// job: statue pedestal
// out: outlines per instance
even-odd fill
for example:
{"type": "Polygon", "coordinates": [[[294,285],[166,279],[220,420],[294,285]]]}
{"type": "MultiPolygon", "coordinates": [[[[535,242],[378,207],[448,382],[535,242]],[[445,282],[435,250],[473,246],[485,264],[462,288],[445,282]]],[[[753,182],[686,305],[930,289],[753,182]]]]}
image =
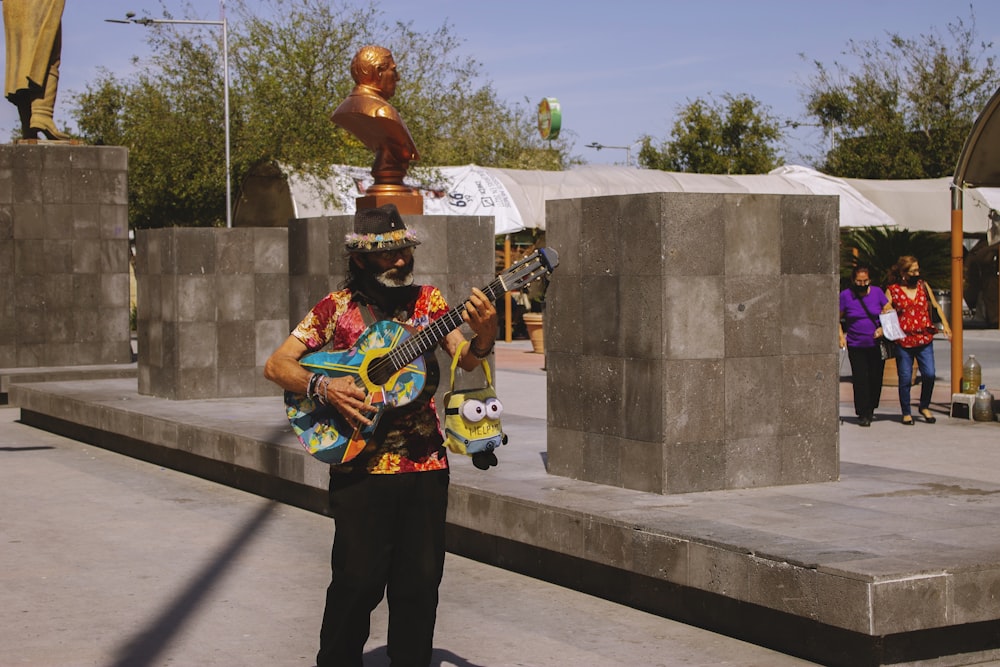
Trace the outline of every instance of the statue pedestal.
{"type": "Polygon", "coordinates": [[[401,215],[423,215],[423,196],[416,192],[411,191],[407,193],[387,193],[367,194],[356,199],[356,210],[377,208],[390,203],[394,204],[401,215]]]}
{"type": "Polygon", "coordinates": [[[132,356],[129,325],[129,250],[127,208],[127,150],[122,147],[71,145],[62,142],[26,141],[0,146],[0,304],[0,368],[26,368],[130,363],[132,356]]]}

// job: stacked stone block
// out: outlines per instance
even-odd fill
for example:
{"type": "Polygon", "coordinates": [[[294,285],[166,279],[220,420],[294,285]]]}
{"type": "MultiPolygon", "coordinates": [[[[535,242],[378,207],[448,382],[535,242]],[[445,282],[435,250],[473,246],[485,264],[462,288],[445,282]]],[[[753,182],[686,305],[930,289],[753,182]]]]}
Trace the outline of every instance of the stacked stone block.
{"type": "Polygon", "coordinates": [[[127,212],[127,152],[125,148],[40,144],[0,145],[0,368],[26,368],[127,363],[131,361],[129,318],[129,250],[127,212]]]}
{"type": "Polygon", "coordinates": [[[838,360],[836,342],[838,271],[838,203],[835,197],[787,195],[663,193],[547,202],[547,244],[559,251],[561,263],[548,290],[545,315],[548,380],[548,472],[599,483],[664,494],[816,482],[838,479],[838,360]]]}
{"type": "Polygon", "coordinates": [[[139,359],[139,393],[176,400],[208,398],[275,395],[281,392],[263,378],[263,365],[269,355],[287,336],[288,288],[288,230],[268,228],[167,228],[137,232],[138,335],[139,359]]]}

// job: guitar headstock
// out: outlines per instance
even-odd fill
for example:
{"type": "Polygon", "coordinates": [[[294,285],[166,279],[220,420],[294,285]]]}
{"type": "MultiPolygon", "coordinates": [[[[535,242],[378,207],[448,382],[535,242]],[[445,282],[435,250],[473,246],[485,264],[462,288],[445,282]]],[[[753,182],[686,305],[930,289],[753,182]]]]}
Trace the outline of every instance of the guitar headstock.
{"type": "Polygon", "coordinates": [[[546,247],[537,249],[536,251],[513,264],[497,277],[506,292],[521,287],[543,276],[550,274],[558,265],[558,254],[554,249],[546,247]]]}

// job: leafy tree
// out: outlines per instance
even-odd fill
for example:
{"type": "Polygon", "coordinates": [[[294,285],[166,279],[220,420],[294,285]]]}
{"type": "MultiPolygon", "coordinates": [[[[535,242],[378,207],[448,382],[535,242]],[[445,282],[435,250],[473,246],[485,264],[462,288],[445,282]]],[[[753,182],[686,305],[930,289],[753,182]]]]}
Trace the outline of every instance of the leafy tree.
{"type": "Polygon", "coordinates": [[[780,124],[767,107],[751,96],[725,94],[722,102],[707,101],[699,98],[680,109],[671,133],[671,139],[656,147],[651,137],[643,136],[638,161],[644,167],[669,171],[720,174],[742,174],[765,173],[776,167],[779,159],[776,146],[781,137],[780,124]]]}
{"type": "Polygon", "coordinates": [[[967,23],[960,19],[947,25],[946,35],[934,32],[912,40],[891,32],[886,43],[875,40],[849,43],[845,55],[858,62],[854,70],[838,61],[829,66],[814,61],[816,72],[807,83],[805,99],[809,116],[818,120],[835,142],[819,169],[830,174],[845,177],[881,179],[912,179],[951,176],[971,126],[1000,82],[992,43],[977,40],[974,17],[967,23]]]}
{"type": "Polygon", "coordinates": [[[841,238],[841,285],[847,287],[852,269],[857,263],[866,264],[872,268],[872,281],[884,287],[889,271],[902,255],[912,255],[918,259],[922,277],[938,289],[950,284],[951,273],[950,239],[948,234],[925,231],[913,231],[888,227],[859,227],[843,231],[841,238]]]}
{"type": "MultiPolygon", "coordinates": [[[[323,177],[335,164],[370,165],[374,157],[356,138],[330,121],[331,113],[353,88],[349,63],[361,45],[378,44],[391,49],[402,77],[392,102],[406,121],[422,158],[413,167],[465,164],[514,168],[560,169],[570,165],[570,144],[565,138],[549,143],[539,137],[532,108],[499,100],[490,83],[481,83],[480,64],[457,53],[462,43],[448,23],[427,33],[414,30],[412,24],[386,21],[376,4],[358,6],[346,0],[267,0],[258,15],[250,11],[245,0],[233,0],[229,34],[231,163],[234,191],[250,169],[261,163],[276,163],[323,177]]],[[[225,218],[224,124],[220,32],[168,24],[154,24],[147,35],[152,55],[135,76],[124,80],[105,72],[74,99],[73,115],[84,138],[92,142],[128,146],[130,153],[130,219],[137,228],[170,225],[219,225],[225,218]]],[[[193,4],[185,12],[197,17],[193,4]]]]}

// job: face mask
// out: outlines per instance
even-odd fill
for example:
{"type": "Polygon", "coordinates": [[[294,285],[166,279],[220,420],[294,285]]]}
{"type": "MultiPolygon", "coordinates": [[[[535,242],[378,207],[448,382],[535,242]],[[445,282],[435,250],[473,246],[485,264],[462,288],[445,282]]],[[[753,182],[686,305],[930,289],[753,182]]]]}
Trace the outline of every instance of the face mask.
{"type": "Polygon", "coordinates": [[[869,289],[870,285],[863,285],[852,284],[852,288],[855,292],[860,293],[865,293],[869,289]]]}
{"type": "Polygon", "coordinates": [[[908,286],[916,286],[920,279],[920,275],[911,275],[906,277],[906,282],[908,286]]]}

